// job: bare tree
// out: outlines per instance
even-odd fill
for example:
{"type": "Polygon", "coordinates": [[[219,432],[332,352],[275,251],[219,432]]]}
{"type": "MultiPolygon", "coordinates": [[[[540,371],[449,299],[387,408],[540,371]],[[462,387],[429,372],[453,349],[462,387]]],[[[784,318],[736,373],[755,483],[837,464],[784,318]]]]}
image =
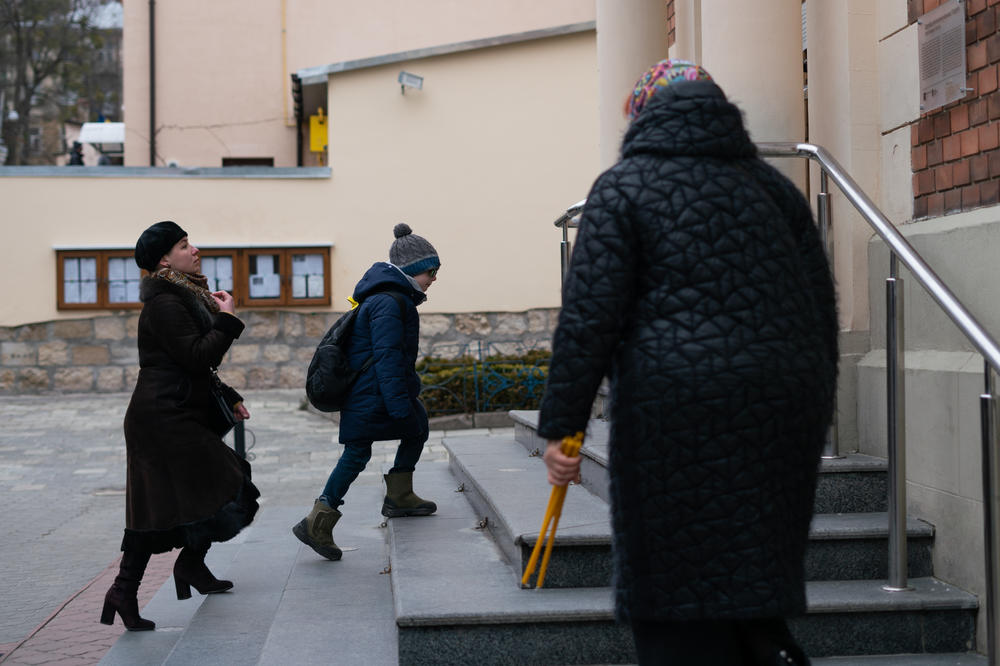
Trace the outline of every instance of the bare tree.
{"type": "Polygon", "coordinates": [[[81,78],[81,64],[89,61],[88,53],[94,46],[96,32],[92,26],[92,17],[101,0],[0,0],[0,85],[12,113],[0,108],[0,113],[6,113],[2,127],[2,139],[8,146],[7,164],[25,164],[27,160],[32,110],[55,102],[61,108],[66,104],[68,96],[73,97],[72,88],[81,78]]]}

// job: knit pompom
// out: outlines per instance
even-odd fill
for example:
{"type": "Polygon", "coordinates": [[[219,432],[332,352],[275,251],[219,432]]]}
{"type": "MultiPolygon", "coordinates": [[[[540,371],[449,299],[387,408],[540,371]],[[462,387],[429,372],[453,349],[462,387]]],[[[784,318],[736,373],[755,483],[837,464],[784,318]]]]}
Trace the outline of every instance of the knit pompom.
{"type": "Polygon", "coordinates": [[[398,223],[393,229],[394,237],[397,239],[412,233],[412,229],[405,223],[398,223]]]}

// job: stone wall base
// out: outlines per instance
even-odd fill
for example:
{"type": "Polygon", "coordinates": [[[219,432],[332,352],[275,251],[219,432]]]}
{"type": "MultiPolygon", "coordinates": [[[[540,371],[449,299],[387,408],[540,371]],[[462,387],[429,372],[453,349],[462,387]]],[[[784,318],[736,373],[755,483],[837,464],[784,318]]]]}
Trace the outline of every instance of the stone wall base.
{"type": "MultiPolygon", "coordinates": [[[[0,395],[35,393],[110,392],[131,391],[138,373],[137,329],[138,312],[124,311],[87,318],[54,321],[0,328],[0,395]]],[[[330,312],[312,313],[257,310],[237,313],[248,326],[227,354],[219,373],[232,387],[254,389],[303,387],[307,368],[319,339],[342,313],[330,312]]],[[[539,309],[516,313],[470,313],[421,315],[421,355],[452,358],[468,354],[518,354],[533,349],[549,349],[559,309],[539,309]]]]}

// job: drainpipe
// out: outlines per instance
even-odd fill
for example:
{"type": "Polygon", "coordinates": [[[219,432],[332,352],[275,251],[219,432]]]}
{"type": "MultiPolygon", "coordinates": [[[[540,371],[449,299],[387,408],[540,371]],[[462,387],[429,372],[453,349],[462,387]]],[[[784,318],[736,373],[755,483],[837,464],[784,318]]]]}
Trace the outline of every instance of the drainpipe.
{"type": "Polygon", "coordinates": [[[149,144],[150,148],[149,161],[149,166],[156,166],[156,129],[155,108],[156,92],[155,69],[155,0],[149,0],[149,144]]]}

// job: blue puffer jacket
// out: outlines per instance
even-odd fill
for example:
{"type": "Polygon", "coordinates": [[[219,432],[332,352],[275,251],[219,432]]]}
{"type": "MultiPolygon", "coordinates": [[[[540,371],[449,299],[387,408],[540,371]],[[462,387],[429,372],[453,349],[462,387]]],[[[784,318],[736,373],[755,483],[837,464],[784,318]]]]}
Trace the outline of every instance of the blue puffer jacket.
{"type": "Polygon", "coordinates": [[[421,384],[415,369],[419,337],[419,317],[415,307],[427,298],[417,284],[396,267],[388,263],[378,262],[369,269],[355,287],[353,298],[361,303],[348,349],[350,366],[359,369],[370,355],[375,360],[353,385],[341,414],[339,437],[342,443],[363,440],[388,440],[416,436],[428,429],[426,413],[417,398],[421,384]],[[385,292],[391,290],[403,295],[404,312],[395,298],[385,292]]]}

